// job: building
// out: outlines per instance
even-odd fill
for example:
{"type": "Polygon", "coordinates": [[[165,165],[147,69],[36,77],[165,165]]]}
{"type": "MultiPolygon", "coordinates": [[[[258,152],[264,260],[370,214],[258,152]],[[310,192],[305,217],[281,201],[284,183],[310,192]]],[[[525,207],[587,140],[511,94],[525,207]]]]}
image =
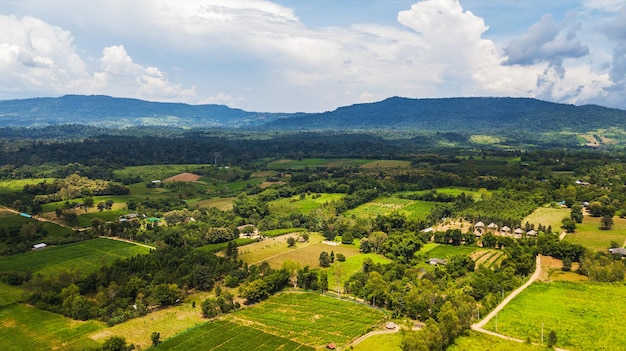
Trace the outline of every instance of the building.
{"type": "Polygon", "coordinates": [[[32,251],[33,250],[39,250],[47,247],[47,244],[43,243],[41,243],[37,244],[33,245],[32,251]]]}

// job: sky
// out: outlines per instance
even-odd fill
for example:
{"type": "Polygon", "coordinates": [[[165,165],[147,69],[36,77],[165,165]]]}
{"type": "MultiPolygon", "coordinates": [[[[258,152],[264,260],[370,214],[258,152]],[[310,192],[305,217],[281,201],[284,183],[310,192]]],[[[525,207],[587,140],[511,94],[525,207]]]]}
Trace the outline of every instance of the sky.
{"type": "Polygon", "coordinates": [[[531,97],[549,101],[579,105],[590,104],[626,109],[626,0],[223,0],[0,0],[0,100],[60,96],[68,94],[103,95],[195,104],[220,104],[257,112],[321,112],[352,104],[379,101],[392,96],[423,98],[474,96],[531,97]]]}

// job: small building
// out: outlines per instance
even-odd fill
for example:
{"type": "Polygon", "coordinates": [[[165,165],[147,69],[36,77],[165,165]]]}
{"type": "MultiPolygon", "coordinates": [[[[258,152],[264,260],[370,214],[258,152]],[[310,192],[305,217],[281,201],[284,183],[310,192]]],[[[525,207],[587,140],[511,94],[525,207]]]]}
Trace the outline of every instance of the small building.
{"type": "Polygon", "coordinates": [[[488,225],[487,224],[487,229],[493,232],[497,231],[498,227],[498,225],[494,224],[496,223],[493,223],[493,222],[488,225]]]}
{"type": "Polygon", "coordinates": [[[430,258],[428,262],[429,264],[435,266],[440,265],[444,265],[446,264],[446,260],[437,258],[430,258]]]}
{"type": "Polygon", "coordinates": [[[535,237],[539,234],[534,230],[531,230],[527,232],[526,235],[529,236],[535,237]]]}
{"type": "Polygon", "coordinates": [[[626,249],[621,247],[619,248],[610,248],[608,251],[612,254],[616,254],[621,256],[624,257],[626,256],[626,249]]]}
{"type": "Polygon", "coordinates": [[[485,224],[481,221],[477,222],[474,226],[476,228],[484,228],[485,226],[485,224]]]}
{"type": "Polygon", "coordinates": [[[509,235],[511,231],[511,230],[508,226],[504,226],[500,229],[500,233],[503,235],[509,235]]]}
{"type": "Polygon", "coordinates": [[[43,243],[39,243],[34,245],[33,246],[32,250],[39,250],[47,247],[47,244],[43,243]]]}
{"type": "Polygon", "coordinates": [[[398,326],[393,322],[388,322],[385,327],[386,329],[391,330],[395,330],[398,326]]]}
{"type": "Polygon", "coordinates": [[[335,343],[333,342],[330,343],[325,347],[330,350],[335,350],[337,348],[335,343]]]}

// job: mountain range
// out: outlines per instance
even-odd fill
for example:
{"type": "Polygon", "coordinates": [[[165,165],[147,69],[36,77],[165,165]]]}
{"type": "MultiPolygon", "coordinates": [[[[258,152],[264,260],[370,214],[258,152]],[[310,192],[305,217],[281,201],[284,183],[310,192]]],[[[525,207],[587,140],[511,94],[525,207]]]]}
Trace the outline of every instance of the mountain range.
{"type": "Polygon", "coordinates": [[[530,98],[502,98],[498,97],[418,99],[394,97],[378,102],[352,105],[321,113],[273,113],[251,112],[220,105],[191,105],[179,103],[148,102],[142,100],[104,96],[67,95],[59,98],[41,98],[0,101],[0,127],[32,127],[73,124],[112,128],[139,126],[162,126],[192,128],[240,128],[270,131],[274,130],[301,131],[351,131],[380,129],[391,130],[415,130],[457,132],[469,134],[489,134],[494,131],[509,134],[518,131],[543,133],[568,131],[578,133],[626,126],[626,111],[593,105],[578,106],[548,102],[530,98]]]}

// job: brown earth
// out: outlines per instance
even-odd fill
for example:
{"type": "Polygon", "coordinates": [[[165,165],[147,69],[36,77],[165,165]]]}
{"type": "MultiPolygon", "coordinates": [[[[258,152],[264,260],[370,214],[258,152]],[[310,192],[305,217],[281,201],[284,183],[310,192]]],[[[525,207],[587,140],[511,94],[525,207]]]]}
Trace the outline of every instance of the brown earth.
{"type": "Polygon", "coordinates": [[[201,176],[196,174],[190,173],[180,173],[180,174],[164,179],[165,182],[178,181],[189,182],[193,182],[198,180],[202,177],[201,176]]]}

